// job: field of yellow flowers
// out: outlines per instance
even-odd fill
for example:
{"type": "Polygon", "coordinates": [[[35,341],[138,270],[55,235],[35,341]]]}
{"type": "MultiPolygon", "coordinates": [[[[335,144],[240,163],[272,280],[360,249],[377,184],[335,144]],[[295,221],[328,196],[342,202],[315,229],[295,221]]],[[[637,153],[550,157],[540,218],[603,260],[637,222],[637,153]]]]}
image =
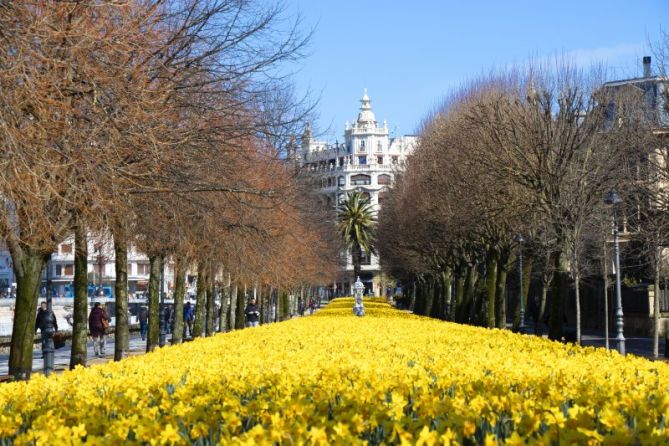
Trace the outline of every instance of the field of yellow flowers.
{"type": "Polygon", "coordinates": [[[353,299],[337,299],[313,316],[220,335],[118,362],[77,370],[48,378],[36,375],[31,382],[0,385],[0,444],[26,445],[107,444],[419,444],[642,444],[669,444],[669,365],[633,357],[621,358],[617,353],[559,344],[534,337],[443,322],[402,313],[377,300],[366,300],[366,317],[356,318],[352,314],[353,299]]]}

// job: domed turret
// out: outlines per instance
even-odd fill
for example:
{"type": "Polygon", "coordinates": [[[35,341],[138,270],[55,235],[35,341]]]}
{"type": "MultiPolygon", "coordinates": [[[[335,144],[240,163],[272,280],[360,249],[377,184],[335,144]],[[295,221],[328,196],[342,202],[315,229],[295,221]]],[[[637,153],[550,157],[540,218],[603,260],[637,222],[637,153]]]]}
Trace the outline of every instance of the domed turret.
{"type": "Polygon", "coordinates": [[[376,119],[371,107],[371,101],[367,93],[367,89],[365,87],[363,96],[360,101],[361,105],[360,110],[357,121],[358,125],[367,125],[369,124],[376,125],[376,119]]]}

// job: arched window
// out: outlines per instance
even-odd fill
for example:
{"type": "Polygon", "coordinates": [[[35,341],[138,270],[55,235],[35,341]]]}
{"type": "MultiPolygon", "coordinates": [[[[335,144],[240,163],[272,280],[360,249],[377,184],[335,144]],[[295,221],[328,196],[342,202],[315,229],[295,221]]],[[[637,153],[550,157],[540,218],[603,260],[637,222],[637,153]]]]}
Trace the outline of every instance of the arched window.
{"type": "Polygon", "coordinates": [[[345,186],[346,184],[346,180],[345,176],[342,176],[338,177],[338,185],[341,186],[345,186]]]}
{"type": "Polygon", "coordinates": [[[351,177],[351,185],[370,185],[371,183],[371,178],[369,175],[359,174],[360,175],[355,175],[351,177]]]}
{"type": "Polygon", "coordinates": [[[391,176],[387,174],[379,174],[377,178],[377,183],[380,185],[390,185],[391,183],[391,176]]]}

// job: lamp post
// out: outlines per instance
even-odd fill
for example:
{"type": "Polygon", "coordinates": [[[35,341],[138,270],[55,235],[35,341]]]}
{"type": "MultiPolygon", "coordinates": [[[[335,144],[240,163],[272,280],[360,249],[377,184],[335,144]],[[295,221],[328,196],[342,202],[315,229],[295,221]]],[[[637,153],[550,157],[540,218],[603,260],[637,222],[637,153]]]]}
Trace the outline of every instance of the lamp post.
{"type": "Polygon", "coordinates": [[[525,306],[523,288],[523,244],[525,240],[521,233],[515,237],[519,247],[518,263],[519,281],[519,299],[520,304],[519,319],[519,332],[524,335],[525,331],[525,306]]]}
{"type": "Polygon", "coordinates": [[[359,277],[354,284],[354,290],[355,304],[353,308],[353,311],[356,316],[364,316],[363,292],[365,288],[359,277]]]}
{"type": "Polygon", "coordinates": [[[613,208],[613,219],[614,251],[616,275],[616,307],[617,347],[620,354],[625,356],[625,340],[623,332],[623,315],[621,289],[621,277],[619,249],[619,238],[618,223],[616,219],[616,210],[618,205],[622,203],[621,197],[613,190],[610,190],[605,199],[605,203],[613,208]]]}
{"type": "MultiPolygon", "coordinates": [[[[54,358],[55,348],[54,341],[55,327],[52,326],[47,328],[42,328],[46,334],[42,352],[43,356],[43,367],[45,375],[48,376],[54,371],[54,358]]],[[[46,297],[47,309],[49,316],[53,315],[52,296],[52,279],[51,275],[52,263],[52,255],[49,255],[46,266],[46,297]]]]}

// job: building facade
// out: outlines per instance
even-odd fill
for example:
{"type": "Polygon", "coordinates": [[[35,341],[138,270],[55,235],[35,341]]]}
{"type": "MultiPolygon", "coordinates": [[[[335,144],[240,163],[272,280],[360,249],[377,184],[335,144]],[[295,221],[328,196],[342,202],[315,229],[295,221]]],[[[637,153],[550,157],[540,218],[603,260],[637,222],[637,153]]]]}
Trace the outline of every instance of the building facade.
{"type": "MultiPolygon", "coordinates": [[[[403,168],[407,156],[411,154],[415,147],[418,139],[414,136],[390,137],[387,122],[379,124],[372,109],[371,101],[365,89],[357,118],[352,123],[346,122],[344,132],[344,143],[315,140],[312,136],[311,129],[307,128],[302,138],[300,151],[295,156],[302,168],[312,171],[320,182],[320,192],[329,206],[336,206],[344,200],[348,193],[357,190],[368,198],[375,212],[379,210],[397,172],[403,168]]],[[[361,280],[365,285],[367,294],[384,295],[386,288],[395,286],[381,276],[378,256],[373,255],[363,257],[361,280]]],[[[335,294],[349,294],[354,281],[351,255],[345,252],[346,266],[330,290],[335,294]]]]}

